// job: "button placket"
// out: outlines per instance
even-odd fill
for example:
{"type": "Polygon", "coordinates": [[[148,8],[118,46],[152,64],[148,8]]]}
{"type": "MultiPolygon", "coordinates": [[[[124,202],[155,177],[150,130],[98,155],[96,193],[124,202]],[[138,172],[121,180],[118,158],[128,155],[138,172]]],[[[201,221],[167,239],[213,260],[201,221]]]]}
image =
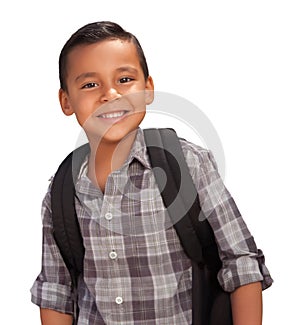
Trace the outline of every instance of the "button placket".
{"type": "MultiPolygon", "coordinates": [[[[107,245],[108,251],[107,250],[108,257],[111,261],[112,268],[111,269],[111,274],[112,278],[116,278],[119,271],[117,266],[118,262],[117,260],[119,256],[117,252],[119,248],[118,240],[115,242],[115,238],[113,230],[115,230],[115,228],[112,229],[111,227],[115,227],[113,219],[114,220],[119,217],[118,212],[111,209],[111,206],[115,203],[109,201],[112,200],[108,197],[102,202],[104,203],[102,212],[102,216],[104,223],[103,222],[104,227],[108,230],[109,236],[107,245]]],[[[122,313],[124,309],[124,301],[122,293],[119,289],[115,288],[117,290],[112,290],[111,300],[115,305],[115,307],[118,311],[118,313],[122,313]]],[[[109,193],[111,198],[113,197],[112,193],[109,193]]],[[[110,183],[112,180],[112,178],[109,178],[110,183]]],[[[108,185],[106,188],[109,189],[108,185]]],[[[111,192],[111,186],[110,189],[111,192]]]]}

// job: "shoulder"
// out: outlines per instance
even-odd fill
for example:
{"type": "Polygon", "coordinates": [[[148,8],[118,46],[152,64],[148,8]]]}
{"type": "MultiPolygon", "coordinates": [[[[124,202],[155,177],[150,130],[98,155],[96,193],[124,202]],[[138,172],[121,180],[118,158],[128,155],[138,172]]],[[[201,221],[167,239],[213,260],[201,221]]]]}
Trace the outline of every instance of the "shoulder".
{"type": "Polygon", "coordinates": [[[191,168],[193,168],[205,170],[217,169],[217,166],[213,155],[211,151],[211,150],[205,148],[201,146],[182,138],[179,138],[179,139],[182,149],[184,155],[188,165],[191,168]]]}

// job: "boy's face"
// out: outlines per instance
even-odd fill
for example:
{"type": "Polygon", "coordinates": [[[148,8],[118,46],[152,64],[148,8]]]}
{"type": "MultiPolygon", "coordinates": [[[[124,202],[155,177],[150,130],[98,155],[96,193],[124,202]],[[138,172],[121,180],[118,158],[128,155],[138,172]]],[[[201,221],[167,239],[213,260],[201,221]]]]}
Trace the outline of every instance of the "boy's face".
{"type": "Polygon", "coordinates": [[[98,141],[119,142],[132,131],[136,129],[144,118],[146,105],[153,101],[153,83],[151,77],[145,78],[141,67],[136,49],[133,43],[116,39],[118,40],[106,40],[94,44],[78,46],[71,51],[68,56],[67,71],[67,92],[60,90],[59,97],[63,112],[67,115],[75,114],[78,121],[85,131],[90,141],[98,141]]]}

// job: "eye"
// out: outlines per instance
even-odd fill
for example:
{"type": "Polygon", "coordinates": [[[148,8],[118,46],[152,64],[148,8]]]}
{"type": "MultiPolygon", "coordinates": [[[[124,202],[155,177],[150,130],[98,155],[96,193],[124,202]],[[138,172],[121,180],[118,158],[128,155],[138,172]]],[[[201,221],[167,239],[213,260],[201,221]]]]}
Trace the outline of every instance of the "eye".
{"type": "Polygon", "coordinates": [[[98,86],[98,84],[94,82],[90,82],[82,86],[82,89],[88,89],[93,88],[98,86]]]}
{"type": "Polygon", "coordinates": [[[121,83],[125,83],[129,82],[133,80],[133,78],[127,77],[123,77],[118,81],[121,83]]]}

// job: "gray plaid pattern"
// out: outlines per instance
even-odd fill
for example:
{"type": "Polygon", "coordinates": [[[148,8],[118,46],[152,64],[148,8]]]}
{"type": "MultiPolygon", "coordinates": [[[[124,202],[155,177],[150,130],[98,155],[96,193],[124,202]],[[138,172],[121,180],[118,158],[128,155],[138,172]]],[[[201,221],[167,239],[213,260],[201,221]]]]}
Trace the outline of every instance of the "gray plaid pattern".
{"type": "MultiPolygon", "coordinates": [[[[80,325],[123,324],[138,324],[142,325],[159,324],[191,325],[191,263],[183,251],[178,238],[165,209],[148,160],[142,130],[139,131],[129,157],[121,169],[112,173],[107,180],[105,195],[91,183],[86,174],[88,165],[84,162],[76,187],[77,198],[76,206],[85,246],[84,275],[79,284],[80,325]]],[[[201,217],[207,217],[214,230],[223,266],[219,273],[219,281],[225,290],[232,291],[241,285],[261,280],[264,289],[271,285],[272,280],[265,265],[262,251],[257,249],[254,241],[232,198],[218,175],[215,162],[210,152],[185,140],[181,140],[183,150],[198,192],[204,215],[201,217]]],[[[52,235],[50,192],[50,186],[42,205],[43,225],[43,253],[42,270],[31,290],[33,302],[39,306],[67,313],[72,313],[70,279],[52,235]]]]}

